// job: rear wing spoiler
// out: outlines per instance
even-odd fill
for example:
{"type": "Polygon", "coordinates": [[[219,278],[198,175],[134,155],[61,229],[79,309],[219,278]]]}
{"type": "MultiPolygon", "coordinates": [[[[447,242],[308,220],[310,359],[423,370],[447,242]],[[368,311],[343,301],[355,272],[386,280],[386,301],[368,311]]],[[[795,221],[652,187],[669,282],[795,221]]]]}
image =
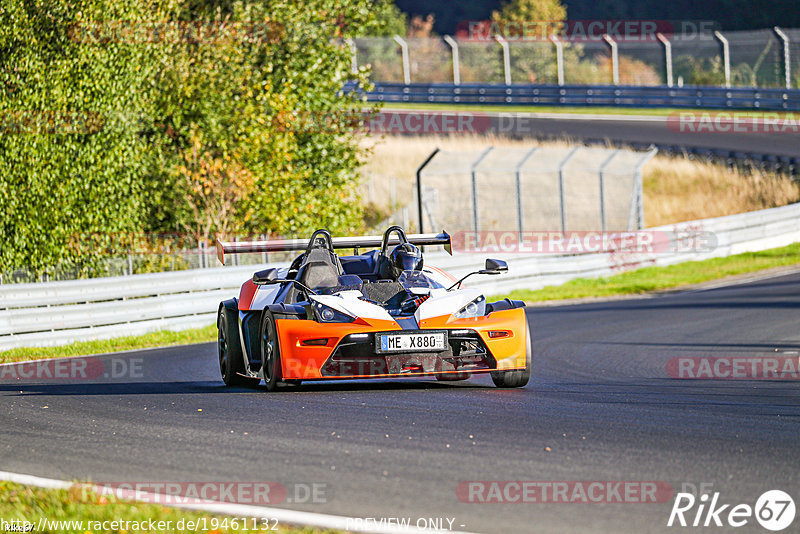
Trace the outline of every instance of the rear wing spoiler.
{"type": "MultiPolygon", "coordinates": [[[[218,239],[216,244],[218,260],[224,265],[226,255],[236,254],[293,251],[306,250],[309,244],[308,240],[301,239],[230,242],[223,242],[218,239]]],[[[355,237],[337,237],[332,239],[334,249],[353,249],[382,247],[383,236],[357,236],[355,237]]],[[[415,245],[443,245],[446,251],[452,255],[451,235],[443,231],[437,234],[413,234],[407,235],[408,241],[415,245]]],[[[400,243],[399,236],[393,235],[389,237],[388,245],[396,245],[400,243]]]]}

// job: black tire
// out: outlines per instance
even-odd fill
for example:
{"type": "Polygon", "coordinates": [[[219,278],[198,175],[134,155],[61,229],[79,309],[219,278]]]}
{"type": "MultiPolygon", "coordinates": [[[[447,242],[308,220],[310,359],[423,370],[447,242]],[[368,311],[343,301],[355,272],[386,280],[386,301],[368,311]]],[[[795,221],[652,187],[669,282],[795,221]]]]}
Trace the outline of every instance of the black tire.
{"type": "Polygon", "coordinates": [[[530,380],[532,365],[532,346],[531,341],[530,328],[526,327],[526,340],[527,344],[526,355],[526,368],[522,370],[506,371],[494,371],[490,373],[495,386],[502,388],[515,388],[524,387],[530,380]]]}
{"type": "Polygon", "coordinates": [[[218,353],[221,376],[226,386],[236,386],[255,387],[260,383],[260,379],[243,376],[245,372],[245,366],[240,343],[238,329],[234,313],[222,305],[219,310],[217,323],[218,331],[218,353]]]}
{"type": "Polygon", "coordinates": [[[282,373],[280,357],[280,345],[276,328],[275,317],[270,310],[263,311],[259,333],[262,367],[265,382],[268,391],[275,391],[282,380],[282,373]]]}

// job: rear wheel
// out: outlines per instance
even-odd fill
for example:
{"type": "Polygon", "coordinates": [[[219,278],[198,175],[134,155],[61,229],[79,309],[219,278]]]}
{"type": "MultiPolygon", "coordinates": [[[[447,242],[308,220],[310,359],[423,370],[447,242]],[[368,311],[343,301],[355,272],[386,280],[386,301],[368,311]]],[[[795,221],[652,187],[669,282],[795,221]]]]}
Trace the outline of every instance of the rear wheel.
{"type": "Polygon", "coordinates": [[[244,376],[245,368],[236,322],[236,316],[229,310],[223,306],[219,309],[217,322],[218,332],[218,353],[221,376],[226,386],[239,386],[254,387],[261,383],[259,379],[244,376]]]}
{"type": "Polygon", "coordinates": [[[490,373],[495,386],[503,388],[516,388],[525,386],[529,381],[531,373],[532,363],[532,346],[531,341],[530,328],[526,327],[526,369],[509,371],[494,371],[490,373]]]}
{"type": "Polygon", "coordinates": [[[277,389],[279,383],[282,379],[282,373],[280,357],[280,346],[276,327],[275,318],[271,311],[265,310],[262,316],[260,332],[260,339],[262,366],[265,383],[268,391],[273,391],[277,389]]]}

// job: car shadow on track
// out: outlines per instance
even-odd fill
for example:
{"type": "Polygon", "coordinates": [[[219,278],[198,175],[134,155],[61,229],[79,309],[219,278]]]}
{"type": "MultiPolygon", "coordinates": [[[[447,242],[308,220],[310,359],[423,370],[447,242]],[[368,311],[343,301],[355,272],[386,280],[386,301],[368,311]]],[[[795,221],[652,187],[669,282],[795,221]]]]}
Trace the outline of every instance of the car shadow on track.
{"type": "MultiPolygon", "coordinates": [[[[255,393],[268,394],[264,384],[252,388],[240,387],[226,387],[220,382],[99,382],[67,383],[35,383],[16,381],[12,383],[0,383],[0,392],[26,396],[31,395],[54,395],[77,396],[112,395],[227,394],[255,393]]],[[[385,391],[411,391],[469,389],[494,389],[491,385],[468,382],[447,383],[432,381],[402,381],[344,382],[332,383],[312,383],[293,386],[284,386],[269,394],[344,392],[385,391]]]]}

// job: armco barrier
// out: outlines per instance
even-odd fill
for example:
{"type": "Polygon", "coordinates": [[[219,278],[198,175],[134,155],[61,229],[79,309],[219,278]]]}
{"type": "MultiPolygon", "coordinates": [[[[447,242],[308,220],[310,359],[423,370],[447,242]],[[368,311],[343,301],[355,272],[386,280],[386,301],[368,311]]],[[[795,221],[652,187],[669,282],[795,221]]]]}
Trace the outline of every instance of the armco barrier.
{"type": "MultiPolygon", "coordinates": [[[[477,83],[454,84],[450,83],[413,83],[409,84],[376,82],[373,89],[366,93],[368,101],[387,102],[469,104],[568,106],[609,106],[620,107],[725,109],[730,110],[738,109],[768,111],[800,111],[800,89],[745,88],[741,87],[732,88],[697,86],[672,87],[662,86],[569,85],[519,84],[510,85],[477,83]]],[[[351,83],[345,86],[345,91],[359,90],[351,83]]]]}
{"type": "MultiPolygon", "coordinates": [[[[96,279],[30,284],[0,285],[0,350],[24,346],[58,345],[74,341],[109,338],[167,329],[177,330],[214,324],[218,302],[237,294],[240,286],[260,266],[242,266],[96,279]]],[[[667,265],[689,260],[698,260],[782,246],[800,241],[800,203],[789,206],[648,229],[656,234],[663,233],[691,236],[699,232],[711,232],[716,241],[716,247],[702,251],[689,250],[643,254],[597,253],[572,255],[556,254],[504,254],[488,251],[477,254],[456,252],[452,257],[442,253],[426,254],[426,262],[447,270],[459,277],[482,266],[485,257],[497,257],[509,261],[510,271],[504,276],[474,278],[469,281],[490,295],[517,289],[535,289],[581,277],[606,276],[625,269],[649,265],[667,265]]]]}
{"type": "Polygon", "coordinates": [[[136,335],[159,330],[175,330],[206,326],[214,323],[217,307],[220,301],[237,294],[242,282],[256,270],[259,266],[241,266],[116,277],[43,283],[0,285],[0,350],[16,347],[58,345],[76,341],[111,338],[127,335],[136,335]]]}

